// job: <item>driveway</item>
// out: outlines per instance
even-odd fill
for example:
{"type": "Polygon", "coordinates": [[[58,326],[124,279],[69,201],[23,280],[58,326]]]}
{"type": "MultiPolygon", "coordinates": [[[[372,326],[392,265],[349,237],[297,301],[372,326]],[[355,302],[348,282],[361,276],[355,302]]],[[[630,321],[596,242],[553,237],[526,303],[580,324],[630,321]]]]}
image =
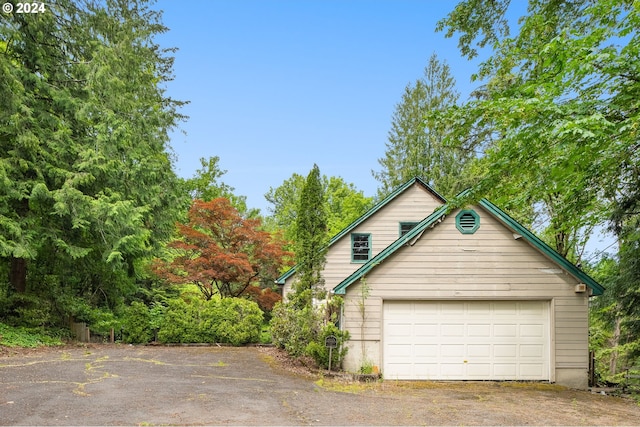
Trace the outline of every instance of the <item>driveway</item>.
{"type": "Polygon", "coordinates": [[[48,349],[0,356],[0,425],[462,425],[640,425],[640,406],[629,400],[566,389],[549,384],[395,382],[391,381],[363,384],[295,373],[281,365],[271,349],[215,347],[143,347],[120,345],[48,349]]]}

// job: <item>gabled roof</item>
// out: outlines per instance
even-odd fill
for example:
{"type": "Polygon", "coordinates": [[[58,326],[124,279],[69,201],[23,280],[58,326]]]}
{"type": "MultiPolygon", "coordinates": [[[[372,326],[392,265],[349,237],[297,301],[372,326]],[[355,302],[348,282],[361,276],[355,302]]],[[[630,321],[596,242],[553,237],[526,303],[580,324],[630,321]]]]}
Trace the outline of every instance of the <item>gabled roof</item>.
{"type": "MultiPolygon", "coordinates": [[[[328,246],[329,247],[335,243],[373,215],[400,195],[413,186],[413,184],[418,184],[422,186],[435,197],[443,203],[447,203],[446,199],[421,179],[417,177],[411,179],[396,189],[375,205],[364,214],[346,227],[329,241],[328,246]]],[[[294,266],[278,278],[276,280],[276,284],[284,284],[287,279],[295,273],[297,266],[294,266]]]]}
{"type": "MultiPolygon", "coordinates": [[[[520,235],[532,245],[572,276],[592,289],[594,295],[601,295],[604,291],[604,287],[561,255],[508,215],[486,199],[481,199],[478,204],[514,232],[520,235]]],[[[442,206],[428,216],[406,234],[398,239],[366,263],[336,286],[333,290],[335,294],[346,294],[346,288],[361,278],[402,247],[420,237],[429,227],[433,227],[442,220],[453,208],[447,204],[442,206]]]]}

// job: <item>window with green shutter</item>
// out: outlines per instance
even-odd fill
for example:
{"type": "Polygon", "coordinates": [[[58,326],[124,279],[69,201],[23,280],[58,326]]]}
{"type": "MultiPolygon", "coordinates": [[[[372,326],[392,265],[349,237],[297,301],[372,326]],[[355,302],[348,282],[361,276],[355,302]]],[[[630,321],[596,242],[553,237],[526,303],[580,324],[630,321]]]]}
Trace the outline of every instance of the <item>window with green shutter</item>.
{"type": "Polygon", "coordinates": [[[351,233],[352,251],[352,262],[365,262],[369,260],[371,252],[371,234],[359,233],[351,233]]]}
{"type": "Polygon", "coordinates": [[[471,210],[461,210],[456,217],[456,226],[459,231],[464,234],[472,234],[476,232],[479,228],[480,224],[480,217],[475,211],[471,210]]]}

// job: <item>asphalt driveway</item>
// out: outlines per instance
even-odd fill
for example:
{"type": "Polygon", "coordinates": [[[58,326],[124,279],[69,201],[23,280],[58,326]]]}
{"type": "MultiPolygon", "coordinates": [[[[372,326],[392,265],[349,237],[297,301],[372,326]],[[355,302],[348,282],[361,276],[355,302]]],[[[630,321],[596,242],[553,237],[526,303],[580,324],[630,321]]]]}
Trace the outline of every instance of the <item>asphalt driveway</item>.
{"type": "Polygon", "coordinates": [[[141,347],[121,345],[69,347],[0,356],[0,425],[461,425],[596,425],[640,425],[640,408],[635,402],[542,384],[474,383],[401,383],[390,381],[366,385],[297,374],[281,366],[269,351],[255,348],[203,347],[141,347]]]}

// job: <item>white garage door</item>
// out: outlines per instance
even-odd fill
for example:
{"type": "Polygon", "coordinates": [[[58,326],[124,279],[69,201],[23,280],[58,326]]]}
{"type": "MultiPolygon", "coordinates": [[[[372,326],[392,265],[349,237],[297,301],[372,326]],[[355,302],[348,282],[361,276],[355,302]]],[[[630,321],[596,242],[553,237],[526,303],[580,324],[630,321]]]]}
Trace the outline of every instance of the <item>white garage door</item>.
{"type": "Polygon", "coordinates": [[[488,380],[549,380],[549,335],[550,327],[548,302],[537,301],[384,301],[383,374],[386,379],[488,380]]]}

